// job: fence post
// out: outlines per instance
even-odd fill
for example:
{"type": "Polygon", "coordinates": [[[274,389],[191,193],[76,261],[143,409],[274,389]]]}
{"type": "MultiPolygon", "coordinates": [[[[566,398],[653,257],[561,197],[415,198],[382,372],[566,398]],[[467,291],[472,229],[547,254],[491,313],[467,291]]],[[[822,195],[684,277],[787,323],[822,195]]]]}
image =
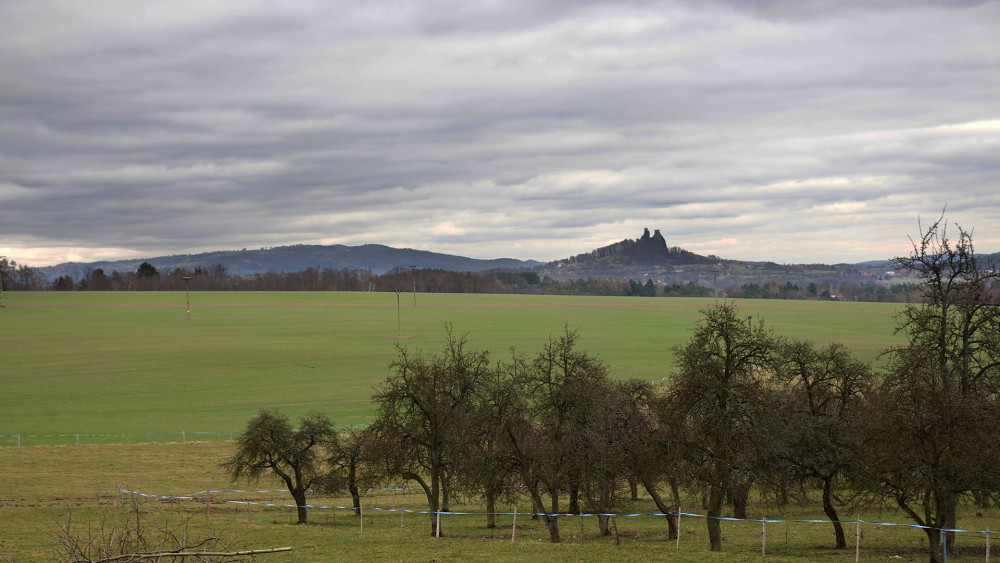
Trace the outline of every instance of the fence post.
{"type": "Polygon", "coordinates": [[[399,509],[400,511],[400,535],[404,535],[404,510],[401,506],[399,509]]]}
{"type": "Polygon", "coordinates": [[[186,436],[185,431],[183,431],[181,432],[182,436],[182,443],[186,443],[186,436]]]}
{"type": "Polygon", "coordinates": [[[861,523],[860,514],[857,515],[856,530],[856,563],[860,561],[860,547],[861,527],[861,523]]]}
{"type": "Polygon", "coordinates": [[[80,444],[80,435],[78,434],[75,435],[76,441],[76,445],[79,446],[80,444]]]}
{"type": "Polygon", "coordinates": [[[766,519],[762,521],[762,555],[766,555],[766,526],[767,522],[766,519]]]}
{"type": "Polygon", "coordinates": [[[512,529],[511,542],[513,543],[515,539],[516,533],[516,528],[517,508],[515,504],[514,508],[513,519],[512,529]]]}
{"type": "Polygon", "coordinates": [[[986,554],[985,559],[986,563],[990,563],[990,531],[988,527],[986,530],[986,554]]]}
{"type": "Polygon", "coordinates": [[[680,547],[681,531],[681,508],[682,507],[678,506],[677,511],[676,525],[677,529],[676,548],[678,551],[680,547]]]}

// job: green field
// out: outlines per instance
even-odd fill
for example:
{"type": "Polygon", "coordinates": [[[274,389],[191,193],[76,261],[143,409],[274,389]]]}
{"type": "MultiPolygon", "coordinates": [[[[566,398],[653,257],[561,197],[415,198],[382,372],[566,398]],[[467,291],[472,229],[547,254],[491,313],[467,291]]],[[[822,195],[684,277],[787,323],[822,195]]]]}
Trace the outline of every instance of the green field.
{"type": "MultiPolygon", "coordinates": [[[[763,524],[751,521],[723,522],[723,553],[709,552],[704,518],[682,517],[680,547],[667,537],[667,527],[648,497],[633,503],[627,509],[638,516],[619,516],[616,521],[621,543],[599,536],[595,517],[577,518],[562,518],[563,544],[550,544],[544,524],[519,515],[513,543],[513,516],[498,516],[498,529],[487,530],[481,504],[472,498],[452,509],[475,513],[442,517],[446,538],[428,538],[428,515],[405,512],[402,530],[399,512],[369,509],[364,514],[364,529],[350,510],[317,508],[310,511],[311,526],[296,526],[294,509],[230,503],[234,501],[287,504],[291,501],[276,481],[266,480],[240,489],[263,488],[270,492],[212,493],[207,507],[202,494],[192,499],[139,498],[137,506],[146,523],[175,528],[186,523],[189,538],[220,537],[233,539],[233,550],[293,546],[293,552],[259,557],[253,560],[271,563],[344,561],[572,561],[787,562],[815,562],[846,563],[855,561],[856,526],[848,524],[849,549],[835,551],[830,524],[793,522],[797,520],[823,518],[817,491],[812,502],[778,508],[762,503],[751,504],[750,517],[783,520],[767,524],[766,556],[761,554],[763,524]]],[[[230,442],[206,442],[14,447],[0,449],[0,561],[33,562],[56,561],[52,537],[63,523],[72,522],[73,533],[85,536],[122,517],[117,486],[151,495],[188,495],[202,491],[234,488],[216,466],[231,450],[230,442]]],[[[872,522],[908,523],[904,514],[875,506],[844,518],[862,518],[860,545],[861,561],[921,562],[927,560],[924,532],[904,526],[888,526],[872,522]]],[[[948,557],[955,561],[983,561],[986,536],[975,531],[999,528],[1000,518],[994,509],[979,519],[964,510],[958,524],[971,532],[958,535],[963,557],[948,557]]],[[[427,510],[423,496],[409,491],[376,490],[362,495],[363,505],[371,508],[427,510]]],[[[310,504],[350,506],[350,498],[310,496],[310,504]]],[[[682,507],[684,513],[701,513],[699,499],[689,496],[682,507]]],[[[504,505],[498,510],[524,512],[528,507],[504,505]]],[[[993,534],[994,561],[998,538],[993,534]]]]}
{"type": "MultiPolygon", "coordinates": [[[[490,350],[498,360],[514,350],[531,355],[565,326],[581,331],[581,347],[610,363],[613,377],[655,381],[669,376],[673,366],[672,348],[686,341],[708,299],[563,297],[543,296],[428,294],[401,295],[399,329],[395,294],[320,292],[193,292],[191,320],[187,319],[183,292],[7,292],[0,314],[2,362],[0,411],[0,446],[13,444],[19,434],[23,443],[58,443],[51,435],[72,436],[61,442],[104,441],[179,440],[200,432],[237,433],[248,418],[262,408],[276,408],[293,415],[322,410],[340,426],[368,422],[373,413],[369,400],[373,386],[385,378],[397,344],[434,353],[443,345],[445,323],[451,323],[458,334],[467,334],[472,347],[490,350]]],[[[760,317],[779,333],[822,343],[842,341],[860,358],[871,361],[885,347],[901,341],[893,335],[895,305],[806,301],[746,301],[737,302],[746,316],[760,317]]]]}
{"type": "MultiPolygon", "coordinates": [[[[217,467],[233,448],[226,438],[263,406],[295,415],[319,409],[339,424],[361,423],[371,419],[370,389],[384,378],[398,344],[435,353],[443,345],[445,322],[469,336],[470,344],[505,357],[511,347],[529,355],[566,326],[581,331],[581,346],[607,361],[615,377],[660,380],[672,372],[672,348],[687,340],[702,310],[714,300],[480,295],[419,295],[401,294],[401,338],[397,337],[396,295],[360,293],[192,293],[192,318],[187,320],[183,293],[7,293],[0,314],[0,384],[0,561],[51,561],[55,555],[51,535],[70,519],[81,534],[98,529],[113,519],[119,485],[150,495],[183,495],[210,489],[235,488],[217,467]]],[[[725,522],[724,554],[709,553],[703,519],[691,518],[682,523],[682,549],[666,539],[666,527],[648,498],[628,508],[644,516],[617,518],[621,544],[599,537],[594,519],[574,520],[564,521],[564,544],[550,545],[543,524],[519,518],[516,542],[511,542],[512,518],[502,516],[498,530],[487,530],[476,498],[455,506],[478,514],[446,517],[446,539],[427,538],[427,515],[407,513],[405,530],[400,529],[399,512],[369,511],[363,535],[358,520],[345,510],[313,509],[311,527],[293,526],[294,510],[232,504],[231,500],[287,504],[291,497],[280,493],[215,493],[208,508],[201,500],[139,500],[140,513],[162,525],[188,524],[190,536],[235,536],[234,550],[294,546],[295,552],[261,557],[260,561],[404,560],[413,561],[543,560],[560,561],[854,561],[854,550],[831,550],[832,535],[828,524],[769,523],[766,556],[761,555],[761,523],[725,522]]],[[[902,341],[893,334],[895,305],[789,301],[739,301],[743,313],[787,336],[845,343],[860,358],[873,361],[881,349],[902,341]]],[[[861,557],[866,561],[924,561],[923,533],[911,528],[864,524],[861,557]]],[[[818,502],[777,508],[759,502],[750,508],[753,516],[787,520],[823,518],[818,502]]],[[[362,498],[366,507],[424,509],[424,498],[411,492],[371,491],[362,498]]],[[[908,522],[903,514],[875,507],[860,514],[865,521],[908,522]]],[[[963,560],[982,560],[984,536],[970,532],[959,539],[971,551],[963,560]]],[[[1000,521],[994,513],[981,520],[964,515],[959,523],[971,530],[996,529],[1000,521]]],[[[310,498],[313,504],[348,505],[348,499],[310,498]]],[[[280,489],[279,483],[266,479],[247,488],[280,489]]],[[[700,512],[698,498],[688,498],[685,511],[700,512]]]]}

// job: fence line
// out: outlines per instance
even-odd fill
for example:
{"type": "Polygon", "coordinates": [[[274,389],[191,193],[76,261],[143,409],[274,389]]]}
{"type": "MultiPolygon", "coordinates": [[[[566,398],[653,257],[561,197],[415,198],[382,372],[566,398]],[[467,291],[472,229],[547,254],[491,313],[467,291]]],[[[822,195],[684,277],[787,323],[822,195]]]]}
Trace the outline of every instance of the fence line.
{"type": "MultiPolygon", "coordinates": [[[[601,516],[606,517],[655,517],[676,516],[700,518],[709,518],[704,514],[682,512],[668,513],[590,513],[576,514],[566,513],[520,512],[497,512],[491,513],[498,516],[585,517],[601,516]]],[[[414,513],[415,514],[437,514],[445,516],[456,515],[486,515],[490,513],[475,511],[442,511],[434,512],[427,510],[361,506],[315,505],[306,504],[302,508],[319,509],[332,509],[414,513]]],[[[187,495],[161,495],[142,493],[119,487],[119,492],[124,503],[124,495],[133,495],[145,498],[183,500],[209,500],[211,496],[199,496],[208,493],[243,493],[252,492],[263,493],[288,492],[280,490],[207,490],[187,495]]],[[[852,520],[840,520],[841,524],[866,524],[947,532],[980,534],[989,539],[990,535],[999,532],[988,530],[971,530],[952,528],[936,528],[914,524],[903,524],[880,521],[869,521],[860,519],[852,520]]],[[[721,521],[768,523],[813,523],[830,524],[830,519],[744,519],[720,516],[715,518],[721,521]]],[[[300,508],[294,504],[266,503],[247,501],[226,500],[225,503],[256,506],[288,508],[300,508]]]]}

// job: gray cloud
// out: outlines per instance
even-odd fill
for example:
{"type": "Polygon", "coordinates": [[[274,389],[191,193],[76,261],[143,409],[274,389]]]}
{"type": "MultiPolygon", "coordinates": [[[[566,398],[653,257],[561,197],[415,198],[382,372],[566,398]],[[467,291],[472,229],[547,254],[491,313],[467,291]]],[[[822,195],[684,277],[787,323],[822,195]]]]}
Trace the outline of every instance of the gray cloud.
{"type": "Polygon", "coordinates": [[[904,253],[919,216],[936,216],[947,202],[950,219],[975,228],[980,250],[1000,250],[997,149],[1000,138],[1000,4],[993,2],[677,2],[488,2],[246,3],[18,2],[0,4],[0,254],[37,266],[60,261],[301,243],[383,243],[484,257],[559,258],[640,233],[643,227],[661,228],[670,243],[734,258],[794,261],[861,261],[904,253]]]}

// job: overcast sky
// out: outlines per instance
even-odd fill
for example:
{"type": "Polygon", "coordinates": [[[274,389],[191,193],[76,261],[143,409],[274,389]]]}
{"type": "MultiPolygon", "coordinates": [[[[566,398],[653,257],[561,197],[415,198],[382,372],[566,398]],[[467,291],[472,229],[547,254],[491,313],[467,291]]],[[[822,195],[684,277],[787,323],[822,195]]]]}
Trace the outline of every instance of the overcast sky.
{"type": "Polygon", "coordinates": [[[0,254],[29,265],[298,244],[383,244],[486,258],[558,259],[659,228],[669,245],[726,258],[788,262],[854,262],[906,254],[919,222],[937,220],[946,204],[948,221],[972,229],[979,252],[1000,249],[1000,2],[888,0],[702,0],[595,2],[517,1],[185,2],[8,0],[0,3],[0,254]]]}

